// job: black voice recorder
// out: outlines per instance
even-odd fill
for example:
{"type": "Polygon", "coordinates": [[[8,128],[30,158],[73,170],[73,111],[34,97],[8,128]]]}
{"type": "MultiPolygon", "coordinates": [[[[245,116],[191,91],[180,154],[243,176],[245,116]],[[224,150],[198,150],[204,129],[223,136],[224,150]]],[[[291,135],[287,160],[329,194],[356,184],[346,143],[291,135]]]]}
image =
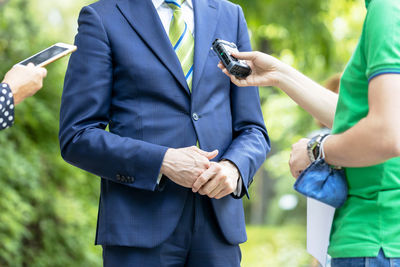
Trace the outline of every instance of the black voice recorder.
{"type": "Polygon", "coordinates": [[[236,45],[233,43],[218,39],[216,39],[213,43],[211,48],[217,55],[228,71],[233,75],[240,78],[244,78],[250,75],[252,71],[245,61],[237,59],[231,55],[234,52],[239,52],[236,45]]]}

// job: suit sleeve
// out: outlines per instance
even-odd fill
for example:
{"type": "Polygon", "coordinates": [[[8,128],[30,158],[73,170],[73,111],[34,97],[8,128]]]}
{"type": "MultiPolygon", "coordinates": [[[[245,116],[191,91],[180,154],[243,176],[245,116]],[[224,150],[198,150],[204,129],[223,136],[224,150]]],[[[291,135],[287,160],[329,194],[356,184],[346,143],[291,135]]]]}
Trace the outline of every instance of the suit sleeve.
{"type": "Polygon", "coordinates": [[[83,8],[80,14],[78,22],[79,26],[77,35],[75,40],[78,50],[71,56],[65,80],[60,113],[60,128],[59,137],[62,156],[68,163],[109,180],[135,188],[153,191],[157,189],[157,180],[165,153],[168,148],[138,140],[121,136],[105,131],[109,121],[110,108],[112,95],[113,75],[112,55],[108,38],[100,17],[92,7],[88,6],[83,8]]]}
{"type": "MultiPolygon", "coordinates": [[[[231,100],[233,136],[233,140],[230,146],[222,158],[230,161],[236,165],[240,173],[243,183],[240,198],[247,194],[249,198],[248,189],[256,172],[266,159],[266,155],[270,150],[270,143],[267,131],[265,126],[261,109],[258,88],[254,87],[240,88],[231,83],[231,100]]],[[[237,44],[239,51],[251,51],[251,46],[248,34],[247,25],[242,10],[238,5],[238,35],[237,44]]]]}

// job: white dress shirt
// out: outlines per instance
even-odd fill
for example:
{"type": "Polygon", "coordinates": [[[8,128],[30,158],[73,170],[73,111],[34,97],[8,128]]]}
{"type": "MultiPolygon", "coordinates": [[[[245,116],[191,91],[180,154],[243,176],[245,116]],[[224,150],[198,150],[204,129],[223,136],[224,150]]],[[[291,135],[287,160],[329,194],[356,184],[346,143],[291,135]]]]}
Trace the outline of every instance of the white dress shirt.
{"type": "MultiPolygon", "coordinates": [[[[154,6],[159,16],[167,35],[169,35],[169,30],[173,15],[173,9],[163,0],[152,0],[154,6]]],[[[181,4],[183,18],[186,23],[188,26],[188,28],[194,37],[194,29],[195,31],[194,22],[194,16],[193,5],[192,0],[186,0],[181,4]]]]}
{"type": "MultiPolygon", "coordinates": [[[[173,16],[173,9],[163,0],[151,0],[159,16],[167,35],[169,35],[169,30],[170,26],[173,16]]],[[[181,4],[183,18],[193,36],[195,32],[194,17],[194,13],[192,0],[186,0],[181,4]]],[[[242,181],[241,176],[238,181],[238,185],[236,190],[234,193],[235,196],[239,196],[242,190],[242,181]]],[[[156,183],[159,184],[162,178],[162,174],[160,174],[156,183]]]]}

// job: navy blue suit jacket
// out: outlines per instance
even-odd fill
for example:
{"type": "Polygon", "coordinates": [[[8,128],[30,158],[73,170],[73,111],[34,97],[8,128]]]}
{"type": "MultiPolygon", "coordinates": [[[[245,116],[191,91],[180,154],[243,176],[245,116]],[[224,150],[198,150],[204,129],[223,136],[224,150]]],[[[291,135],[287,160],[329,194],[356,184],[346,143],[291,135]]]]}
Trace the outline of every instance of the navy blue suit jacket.
{"type": "MultiPolygon", "coordinates": [[[[238,88],[217,68],[218,58],[209,48],[216,37],[236,43],[241,51],[251,50],[245,19],[240,7],[224,0],[194,0],[195,26],[195,47],[193,89],[190,94],[181,66],[152,2],[148,0],[102,0],[82,9],[79,19],[79,29],[75,40],[78,50],[71,56],[66,76],[61,108],[60,131],[59,135],[62,155],[67,162],[101,177],[101,193],[96,244],[147,247],[154,247],[167,239],[174,230],[182,212],[185,199],[192,190],[179,186],[164,176],[164,187],[157,186],[157,180],[165,152],[169,148],[181,148],[195,145],[198,139],[202,149],[208,151],[217,149],[221,152],[216,160],[227,159],[236,164],[243,179],[245,194],[255,173],[264,161],[269,150],[269,141],[263,119],[257,87],[238,88]],[[109,125],[109,132],[104,129],[109,125]]],[[[228,243],[237,244],[246,241],[246,234],[242,200],[228,196],[219,200],[212,199],[212,203],[219,226],[228,243]]]]}

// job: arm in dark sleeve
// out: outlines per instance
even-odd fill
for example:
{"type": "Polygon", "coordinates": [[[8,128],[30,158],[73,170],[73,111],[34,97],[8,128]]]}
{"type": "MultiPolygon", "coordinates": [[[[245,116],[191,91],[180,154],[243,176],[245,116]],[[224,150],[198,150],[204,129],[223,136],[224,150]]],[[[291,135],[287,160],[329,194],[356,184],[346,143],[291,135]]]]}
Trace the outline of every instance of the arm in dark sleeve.
{"type": "Polygon", "coordinates": [[[8,128],[12,126],[14,122],[14,104],[13,95],[11,90],[8,84],[4,83],[0,83],[0,130],[2,130],[8,128]]]}
{"type": "Polygon", "coordinates": [[[75,40],[78,50],[71,56],[65,80],[60,113],[60,128],[59,137],[62,157],[71,164],[101,177],[136,188],[154,191],[157,187],[157,180],[165,153],[168,148],[135,139],[124,137],[105,131],[106,126],[109,122],[110,105],[112,96],[113,70],[109,40],[100,17],[94,9],[90,6],[82,9],[79,19],[79,29],[75,40]]]}
{"type": "MultiPolygon", "coordinates": [[[[252,87],[240,88],[231,83],[231,100],[233,128],[234,139],[230,146],[222,158],[230,161],[236,165],[240,173],[243,182],[242,187],[242,191],[239,197],[248,196],[248,188],[252,182],[253,177],[258,169],[264,162],[267,154],[270,150],[270,143],[264,122],[260,104],[259,92],[257,87],[252,87]]],[[[237,43],[239,51],[251,51],[251,47],[246,22],[241,8],[238,5],[239,13],[239,22],[238,41],[237,43]]]]}

